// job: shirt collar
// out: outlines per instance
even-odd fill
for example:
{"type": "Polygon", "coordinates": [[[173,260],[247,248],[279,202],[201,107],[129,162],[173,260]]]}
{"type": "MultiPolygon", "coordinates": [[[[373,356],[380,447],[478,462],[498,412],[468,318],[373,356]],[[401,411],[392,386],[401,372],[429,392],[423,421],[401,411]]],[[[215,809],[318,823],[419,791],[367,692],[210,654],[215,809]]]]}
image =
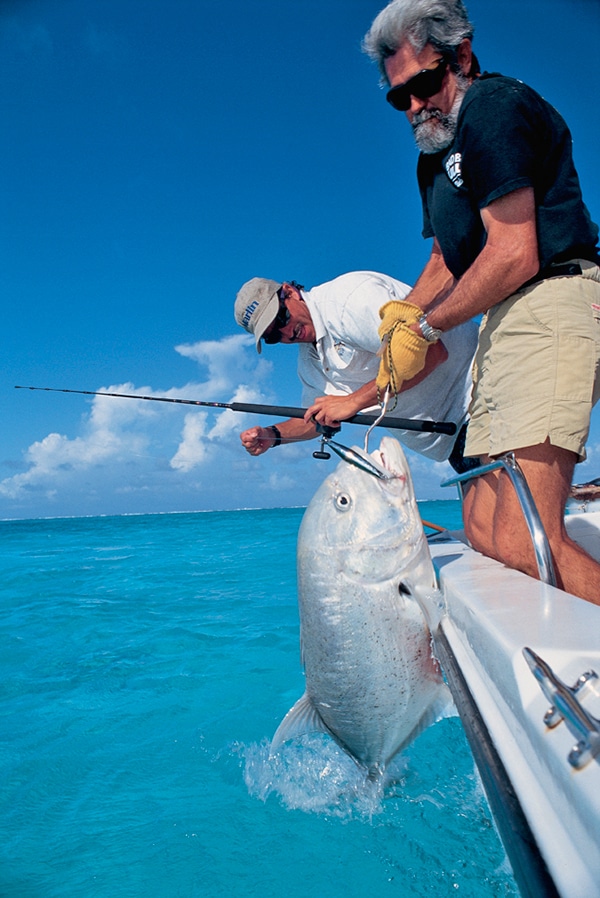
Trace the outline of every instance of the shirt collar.
{"type": "Polygon", "coordinates": [[[315,331],[315,343],[317,343],[325,337],[327,333],[326,328],[316,303],[311,296],[311,291],[301,291],[301,294],[309,310],[315,331]]]}

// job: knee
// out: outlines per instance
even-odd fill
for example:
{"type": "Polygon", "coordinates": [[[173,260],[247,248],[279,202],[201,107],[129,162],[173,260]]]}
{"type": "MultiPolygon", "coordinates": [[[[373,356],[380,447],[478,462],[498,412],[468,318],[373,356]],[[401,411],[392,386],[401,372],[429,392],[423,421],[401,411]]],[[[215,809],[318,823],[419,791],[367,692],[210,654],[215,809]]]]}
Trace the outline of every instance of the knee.
{"type": "Polygon", "coordinates": [[[503,528],[495,534],[495,541],[497,548],[497,558],[508,567],[534,575],[536,571],[535,556],[532,541],[528,531],[517,527],[516,529],[503,528]]]}
{"type": "Polygon", "coordinates": [[[471,508],[466,508],[464,512],[464,525],[465,533],[470,544],[475,550],[508,566],[522,569],[528,560],[529,549],[527,533],[522,534],[516,521],[515,529],[503,525],[488,507],[474,503],[471,508]]]}
{"type": "Polygon", "coordinates": [[[472,520],[465,520],[465,532],[470,544],[476,551],[501,563],[510,568],[520,570],[535,576],[537,570],[533,548],[527,533],[516,537],[515,533],[503,528],[494,528],[491,523],[472,520]]]}
{"type": "Polygon", "coordinates": [[[493,535],[494,552],[493,557],[509,568],[520,571],[538,579],[539,573],[536,552],[531,534],[526,526],[517,519],[509,526],[496,526],[493,535]]]}

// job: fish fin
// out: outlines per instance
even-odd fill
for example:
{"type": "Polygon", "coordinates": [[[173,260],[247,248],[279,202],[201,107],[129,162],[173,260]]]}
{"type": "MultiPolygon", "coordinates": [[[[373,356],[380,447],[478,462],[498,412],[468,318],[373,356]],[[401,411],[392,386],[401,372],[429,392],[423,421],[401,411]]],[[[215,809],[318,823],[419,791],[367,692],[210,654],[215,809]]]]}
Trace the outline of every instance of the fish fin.
{"type": "Polygon", "coordinates": [[[320,732],[331,735],[331,731],[326,726],[306,691],[303,696],[298,700],[282,720],[273,737],[270,748],[272,752],[279,748],[284,742],[312,732],[320,732]]]}
{"type": "Polygon", "coordinates": [[[441,591],[436,586],[422,590],[418,589],[414,591],[414,596],[424,616],[428,627],[431,633],[434,635],[445,612],[445,599],[441,591]]]}
{"type": "Polygon", "coordinates": [[[457,716],[458,713],[449,688],[444,682],[440,686],[440,692],[436,700],[425,712],[399,748],[398,752],[402,751],[422,733],[432,725],[447,717],[457,716]]]}
{"type": "Polygon", "coordinates": [[[430,717],[429,724],[436,723],[445,718],[459,716],[452,694],[446,683],[443,683],[438,697],[430,710],[430,717]]]}

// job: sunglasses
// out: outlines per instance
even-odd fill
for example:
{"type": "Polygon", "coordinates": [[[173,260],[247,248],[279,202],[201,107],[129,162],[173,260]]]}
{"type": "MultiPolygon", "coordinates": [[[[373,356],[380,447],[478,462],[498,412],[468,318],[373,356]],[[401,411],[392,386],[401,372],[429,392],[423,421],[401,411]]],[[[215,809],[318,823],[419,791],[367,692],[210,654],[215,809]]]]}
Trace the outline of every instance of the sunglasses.
{"type": "Polygon", "coordinates": [[[265,343],[271,345],[278,343],[281,339],[280,331],[288,324],[291,314],[285,302],[285,299],[282,293],[282,288],[278,291],[279,305],[279,310],[274,320],[263,337],[265,343]]]}
{"type": "Polygon", "coordinates": [[[394,109],[405,112],[410,109],[412,95],[422,100],[428,99],[440,91],[447,70],[448,62],[447,57],[442,57],[433,69],[424,69],[405,83],[391,88],[386,95],[386,99],[394,109]]]}

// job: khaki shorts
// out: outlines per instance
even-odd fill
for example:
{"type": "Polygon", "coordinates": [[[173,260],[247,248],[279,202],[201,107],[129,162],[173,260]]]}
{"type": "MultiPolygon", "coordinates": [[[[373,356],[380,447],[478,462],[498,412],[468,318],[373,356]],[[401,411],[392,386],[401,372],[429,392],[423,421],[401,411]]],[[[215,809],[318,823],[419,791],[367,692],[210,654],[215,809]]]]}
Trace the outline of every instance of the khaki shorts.
{"type": "Polygon", "coordinates": [[[481,324],[478,347],[474,362],[474,385],[465,451],[466,456],[498,455],[518,449],[543,444],[548,437],[553,445],[575,452],[584,461],[592,407],[600,396],[600,269],[590,261],[576,260],[581,263],[582,275],[546,279],[520,291],[490,309],[481,324]]]}

